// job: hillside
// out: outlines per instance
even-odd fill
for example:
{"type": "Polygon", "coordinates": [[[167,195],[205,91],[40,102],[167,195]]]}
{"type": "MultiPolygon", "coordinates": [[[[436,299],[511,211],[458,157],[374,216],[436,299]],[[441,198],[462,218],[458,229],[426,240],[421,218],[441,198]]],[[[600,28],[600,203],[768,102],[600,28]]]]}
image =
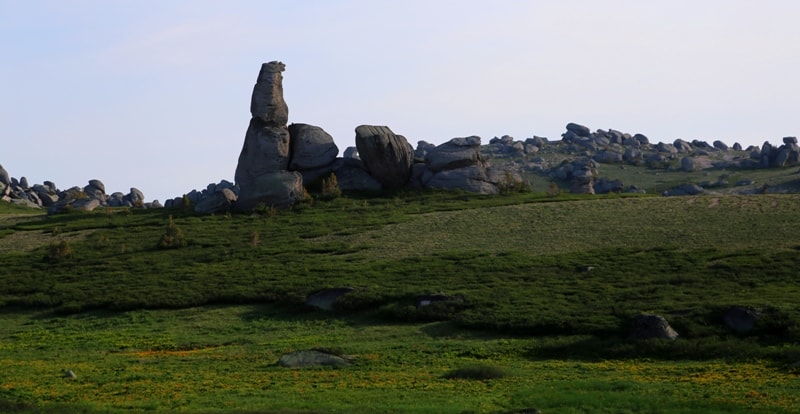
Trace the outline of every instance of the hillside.
{"type": "MultiPolygon", "coordinates": [[[[536,192],[487,197],[456,192],[401,191],[381,196],[346,196],[327,201],[316,199],[283,211],[264,207],[251,213],[199,216],[188,210],[114,208],[52,216],[0,202],[0,304],[3,308],[0,355],[6,369],[0,376],[0,398],[22,411],[34,409],[24,404],[74,403],[88,397],[54,376],[46,381],[60,397],[46,397],[35,384],[17,379],[75,365],[114,384],[113,365],[133,369],[128,354],[140,360],[173,361],[170,352],[202,368],[213,361],[222,388],[205,400],[196,380],[182,377],[190,392],[182,398],[203,400],[207,411],[191,402],[169,404],[167,396],[154,397],[145,404],[128,405],[100,390],[99,378],[80,383],[99,394],[94,410],[186,410],[193,412],[227,412],[224,401],[252,386],[218,370],[242,369],[250,353],[275,382],[287,372],[274,364],[281,353],[315,347],[334,348],[358,361],[353,366],[333,371],[302,371],[301,375],[332,379],[334,372],[358,382],[374,371],[374,381],[396,381],[392,398],[371,386],[311,391],[313,406],[284,399],[272,406],[250,394],[241,410],[293,409],[329,412],[352,410],[341,398],[359,398],[376,410],[405,411],[397,396],[407,391],[424,405],[408,412],[464,411],[498,412],[534,406],[553,412],[585,412],[576,408],[603,393],[601,384],[629,381],[619,393],[641,396],[612,401],[636,412],[655,412],[642,405],[650,393],[664,392],[667,382],[647,383],[623,374],[626,364],[644,359],[640,369],[666,372],[697,361],[713,370],[753,369],[774,377],[766,396],[739,404],[729,376],[719,382],[721,399],[704,400],[700,393],[687,401],[667,398],[663,404],[710,412],[757,408],[766,412],[790,412],[796,398],[800,332],[797,217],[798,195],[706,195],[686,197],[544,195],[536,192]],[[630,340],[632,318],[641,314],[661,314],[680,336],[675,340],[630,340]],[[439,377],[451,369],[474,362],[514,372],[506,379],[453,383],[439,377]],[[552,401],[518,397],[540,386],[529,373],[511,367],[546,369],[557,388],[552,401]],[[752,310],[758,317],[750,329],[734,333],[724,317],[732,308],[752,310]],[[330,311],[315,309],[308,300],[324,289],[341,289],[330,311]],[[571,360],[596,377],[563,382],[571,360]],[[576,402],[569,389],[583,380],[598,388],[576,402]],[[456,383],[475,394],[458,405],[446,390],[456,383]],[[430,398],[416,393],[413,380],[432,384],[430,398]],[[45,357],[36,366],[23,362],[35,350],[45,357]],[[496,399],[479,384],[495,385],[502,398],[496,399]],[[68,343],[91,349],[89,355],[65,348],[68,343]],[[109,362],[84,362],[99,354],[109,362]],[[601,380],[601,369],[610,369],[611,376],[601,380]],[[605,360],[615,367],[599,368],[605,360]]],[[[693,395],[703,384],[689,380],[681,391],[693,395]]],[[[162,370],[138,374],[162,384],[162,370]]],[[[171,371],[188,375],[189,366],[169,365],[171,371]]]]}

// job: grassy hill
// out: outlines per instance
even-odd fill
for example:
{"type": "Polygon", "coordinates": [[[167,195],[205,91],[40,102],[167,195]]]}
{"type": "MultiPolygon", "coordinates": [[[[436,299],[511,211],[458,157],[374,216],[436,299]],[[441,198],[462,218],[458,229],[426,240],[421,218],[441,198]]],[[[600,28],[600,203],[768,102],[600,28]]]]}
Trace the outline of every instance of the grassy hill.
{"type": "Polygon", "coordinates": [[[288,211],[265,209],[244,215],[196,216],[182,211],[121,209],[50,217],[0,203],[0,363],[0,409],[25,412],[147,412],[509,412],[533,407],[548,412],[791,412],[799,406],[800,325],[797,214],[800,195],[721,195],[669,198],[638,196],[546,196],[538,192],[489,197],[452,193],[407,192],[373,197],[352,196],[305,204],[288,211]],[[354,361],[346,368],[293,370],[274,365],[282,353],[315,347],[335,350],[354,361]],[[663,315],[681,336],[675,341],[628,339],[631,318],[641,312],[663,315]],[[720,320],[730,306],[751,306],[763,315],[752,332],[738,335],[728,331],[720,320]],[[322,288],[354,287],[329,313],[305,306],[306,297],[322,288]],[[435,292],[464,299],[418,308],[416,299],[435,292]],[[75,369],[77,380],[62,379],[64,369],[75,369]],[[483,373],[500,373],[493,379],[471,379],[483,373]]]}

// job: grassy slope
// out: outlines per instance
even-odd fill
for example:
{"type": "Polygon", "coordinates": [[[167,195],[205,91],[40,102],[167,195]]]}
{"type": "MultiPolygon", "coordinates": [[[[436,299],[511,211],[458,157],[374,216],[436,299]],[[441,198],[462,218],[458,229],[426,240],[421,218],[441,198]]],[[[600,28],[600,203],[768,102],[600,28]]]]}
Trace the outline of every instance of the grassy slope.
{"type": "MultiPolygon", "coordinates": [[[[691,397],[658,399],[657,406],[709,411],[714,403],[720,412],[749,407],[779,410],[792,404],[792,371],[777,369],[800,359],[795,341],[800,340],[796,251],[800,244],[796,231],[799,196],[553,199],[532,195],[487,198],[452,194],[406,194],[395,197],[370,199],[345,198],[288,212],[266,212],[262,215],[197,217],[175,214],[175,223],[183,230],[189,246],[172,250],[155,249],[167,221],[165,211],[125,211],[20,220],[4,214],[0,226],[0,301],[6,304],[0,350],[4,366],[15,367],[0,374],[0,395],[39,403],[90,400],[102,407],[124,407],[123,392],[103,388],[130,382],[121,372],[149,366],[137,360],[151,352],[159,367],[133,379],[142,385],[126,395],[154,395],[137,408],[201,410],[205,407],[225,408],[224,401],[244,401],[238,408],[303,407],[304,403],[264,398],[237,371],[256,363],[271,379],[300,374],[308,384],[312,407],[353,409],[331,397],[370,403],[387,409],[405,407],[416,400],[418,412],[471,409],[489,411],[534,405],[562,412],[585,412],[625,406],[633,412],[653,412],[653,395],[675,393],[691,397]],[[313,346],[340,347],[361,361],[338,375],[353,376],[347,381],[333,380],[329,371],[290,373],[270,365],[281,352],[313,346]],[[623,338],[629,316],[644,311],[663,313],[683,336],[675,344],[631,342],[623,338]],[[719,311],[734,303],[768,309],[768,317],[755,336],[743,339],[725,333],[719,323],[719,311]],[[493,384],[500,390],[476,389],[493,383],[454,382],[437,379],[447,370],[475,360],[499,365],[516,373],[493,384]],[[341,302],[337,318],[298,308],[307,294],[321,287],[352,286],[359,289],[341,302]],[[463,294],[466,304],[418,310],[412,306],[414,296],[433,292],[463,294]],[[167,405],[171,398],[151,388],[163,390],[166,372],[191,376],[194,365],[201,371],[195,379],[181,378],[189,389],[179,395],[192,401],[167,405]],[[730,365],[669,362],[679,360],[716,360],[722,356],[737,361],[736,369],[762,372],[743,385],[731,388],[730,365]],[[64,360],[91,373],[82,387],[73,387],[51,374],[64,360]],[[201,305],[258,302],[290,307],[288,313],[271,308],[231,307],[181,311],[135,311],[139,308],[184,308],[201,305]],[[630,370],[673,372],[687,376],[686,387],[672,386],[668,375],[655,382],[630,370]],[[52,257],[51,245],[66,239],[73,253],[68,257],[52,257]],[[226,370],[206,386],[229,388],[211,393],[202,387],[206,370],[226,370]],[[710,377],[726,397],[710,398],[699,391],[710,377]],[[353,387],[349,381],[400,382],[395,387],[353,387]],[[21,309],[41,306],[78,315],[63,317],[21,309]],[[46,395],[31,377],[45,377],[54,394],[46,395]],[[461,327],[488,329],[498,333],[475,336],[461,327]],[[84,313],[87,309],[132,310],[124,313],[84,313]],[[753,389],[771,393],[736,402],[753,389]],[[713,365],[695,380],[686,373],[713,365]],[[423,393],[413,384],[429,384],[435,392],[423,393]],[[528,397],[545,392],[553,395],[546,401],[528,397]],[[531,373],[545,371],[546,387],[531,373]],[[619,361],[611,368],[596,365],[608,359],[619,361]],[[342,389],[319,392],[321,377],[325,386],[342,389]],[[529,334],[548,335],[550,339],[530,340],[529,334]],[[646,356],[654,362],[625,362],[646,356]]],[[[290,381],[277,388],[291,394],[298,385],[290,381]]]]}

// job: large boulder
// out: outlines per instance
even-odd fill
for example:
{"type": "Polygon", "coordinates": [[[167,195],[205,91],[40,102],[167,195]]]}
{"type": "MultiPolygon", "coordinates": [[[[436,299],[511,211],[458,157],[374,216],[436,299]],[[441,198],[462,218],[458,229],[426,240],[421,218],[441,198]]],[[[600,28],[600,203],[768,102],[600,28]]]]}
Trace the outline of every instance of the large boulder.
{"type": "Polygon", "coordinates": [[[235,193],[231,189],[223,188],[218,191],[216,191],[199,201],[195,206],[195,212],[202,214],[210,214],[224,212],[228,211],[236,200],[237,198],[235,193]]]}
{"type": "Polygon", "coordinates": [[[9,174],[0,164],[0,183],[7,185],[11,185],[11,181],[9,175],[9,174]]]}
{"type": "Polygon", "coordinates": [[[618,163],[623,161],[623,154],[615,151],[600,151],[594,155],[593,159],[599,163],[608,164],[618,163]]]}
{"type": "Polygon", "coordinates": [[[369,173],[382,184],[384,188],[392,189],[404,186],[408,183],[413,161],[413,150],[404,136],[394,134],[387,126],[379,126],[361,125],[356,128],[356,146],[360,157],[369,173]]]}
{"type": "Polygon", "coordinates": [[[455,138],[445,143],[428,150],[425,159],[427,163],[427,168],[432,172],[438,172],[444,170],[456,169],[478,164],[480,160],[480,137],[468,137],[466,138],[455,138]]]}
{"type": "Polygon", "coordinates": [[[93,179],[95,180],[90,180],[88,185],[83,188],[83,191],[88,197],[99,200],[101,204],[106,202],[107,198],[105,192],[105,187],[103,183],[99,180],[93,179]]]}
{"type": "Polygon", "coordinates": [[[485,168],[481,165],[474,165],[466,167],[441,171],[432,175],[433,176],[423,177],[423,185],[428,188],[462,190],[475,193],[484,194],[495,194],[499,192],[497,186],[490,181],[485,168]]]}
{"type": "Polygon", "coordinates": [[[290,135],[287,127],[275,126],[268,126],[258,118],[252,118],[246,134],[244,143],[239,157],[235,175],[235,182],[241,186],[246,182],[266,173],[270,173],[288,169],[290,149],[290,135]]]}
{"type": "Polygon", "coordinates": [[[268,126],[285,126],[288,121],[288,108],[283,96],[282,76],[281,72],[285,71],[285,65],[280,62],[273,61],[262,65],[257,81],[254,87],[251,99],[251,113],[253,117],[259,119],[268,126]]]}
{"type": "Polygon", "coordinates": [[[145,198],[144,194],[139,189],[132,187],[130,190],[129,194],[125,196],[126,201],[130,202],[134,206],[141,206],[144,204],[145,198]]]}
{"type": "Polygon", "coordinates": [[[651,339],[662,339],[675,340],[679,335],[661,315],[642,314],[634,317],[631,323],[631,327],[630,336],[634,339],[644,340],[651,339]]]}
{"type": "Polygon", "coordinates": [[[339,187],[342,191],[378,191],[382,189],[382,184],[369,174],[360,159],[354,158],[345,158],[335,163],[334,172],[336,176],[339,187]]]}
{"type": "Polygon", "coordinates": [[[579,137],[588,137],[592,134],[588,127],[575,123],[568,123],[566,126],[567,131],[571,132],[579,137]]]}
{"type": "Polygon", "coordinates": [[[291,138],[291,158],[289,162],[289,170],[311,170],[330,165],[335,161],[339,151],[331,135],[319,127],[306,124],[297,123],[289,126],[288,131],[291,138]]]}
{"type": "Polygon", "coordinates": [[[692,152],[693,150],[692,144],[684,140],[680,139],[676,139],[673,143],[673,145],[677,150],[678,152],[687,153],[692,152]]]}
{"type": "Polygon", "coordinates": [[[304,193],[302,176],[299,172],[281,171],[265,173],[240,183],[240,193],[235,206],[236,209],[242,211],[248,211],[263,205],[266,207],[287,207],[303,199],[304,193]]]}

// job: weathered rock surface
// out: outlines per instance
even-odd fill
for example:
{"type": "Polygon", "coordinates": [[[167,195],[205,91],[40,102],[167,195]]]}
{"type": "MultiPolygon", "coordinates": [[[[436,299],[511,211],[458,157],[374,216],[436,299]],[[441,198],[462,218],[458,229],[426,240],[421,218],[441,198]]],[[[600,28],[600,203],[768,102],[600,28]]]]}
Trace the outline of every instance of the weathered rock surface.
{"type": "Polygon", "coordinates": [[[290,135],[287,128],[280,126],[268,126],[258,119],[253,117],[248,128],[238,162],[235,174],[235,181],[241,187],[246,187],[248,182],[263,174],[289,169],[290,135]]]}
{"type": "Polygon", "coordinates": [[[677,339],[679,335],[662,316],[647,314],[641,314],[633,318],[631,325],[630,336],[634,339],[644,340],[651,339],[664,339],[673,340],[677,339]]]}
{"type": "Polygon", "coordinates": [[[248,211],[263,206],[281,208],[293,205],[298,201],[303,199],[304,195],[302,176],[299,172],[285,171],[278,171],[262,174],[250,180],[240,184],[240,193],[235,208],[240,211],[248,211]]]}
{"type": "Polygon", "coordinates": [[[434,174],[427,179],[423,177],[423,185],[428,188],[437,189],[441,189],[460,190],[482,194],[497,194],[499,191],[496,185],[490,182],[485,168],[478,165],[472,165],[472,166],[456,169],[442,171],[434,174]]]}
{"type": "Polygon", "coordinates": [[[477,164],[481,161],[480,150],[480,137],[469,137],[467,138],[455,138],[441,145],[432,148],[428,148],[425,160],[427,164],[427,169],[434,173],[446,170],[450,170],[462,168],[477,164]]]}
{"type": "Polygon", "coordinates": [[[382,184],[370,175],[364,166],[361,160],[356,158],[344,158],[334,166],[334,172],[336,175],[339,187],[343,191],[378,191],[382,189],[382,184]]]}
{"type": "Polygon", "coordinates": [[[251,99],[251,113],[253,117],[258,119],[268,126],[285,126],[288,121],[288,108],[283,96],[282,73],[285,69],[285,65],[280,62],[275,61],[263,64],[254,87],[251,99]]]}
{"type": "Polygon", "coordinates": [[[230,189],[226,188],[222,188],[221,190],[215,191],[208,196],[203,198],[196,204],[194,209],[196,213],[203,214],[211,214],[225,212],[231,209],[234,202],[236,202],[237,198],[236,194],[230,189]]]}
{"type": "Polygon", "coordinates": [[[10,185],[11,183],[10,176],[9,178],[9,174],[0,164],[0,184],[10,185]]]}
{"type": "Polygon", "coordinates": [[[319,127],[311,125],[297,123],[289,126],[288,129],[291,141],[291,156],[289,164],[289,170],[312,170],[331,165],[335,161],[339,151],[331,135],[319,127]]]}
{"type": "Polygon", "coordinates": [[[323,350],[302,350],[285,354],[280,357],[277,364],[282,367],[295,368],[324,367],[342,367],[350,364],[345,358],[323,350]]]}
{"type": "Polygon", "coordinates": [[[356,146],[360,157],[369,173],[387,189],[399,188],[405,186],[409,181],[411,166],[414,158],[412,148],[403,136],[394,134],[389,127],[381,126],[361,125],[356,128],[356,146]]]}
{"type": "Polygon", "coordinates": [[[760,318],[760,313],[754,309],[747,307],[739,306],[735,306],[726,310],[723,314],[722,319],[725,326],[732,331],[738,334],[745,334],[754,330],[757,322],[760,318]]]}

